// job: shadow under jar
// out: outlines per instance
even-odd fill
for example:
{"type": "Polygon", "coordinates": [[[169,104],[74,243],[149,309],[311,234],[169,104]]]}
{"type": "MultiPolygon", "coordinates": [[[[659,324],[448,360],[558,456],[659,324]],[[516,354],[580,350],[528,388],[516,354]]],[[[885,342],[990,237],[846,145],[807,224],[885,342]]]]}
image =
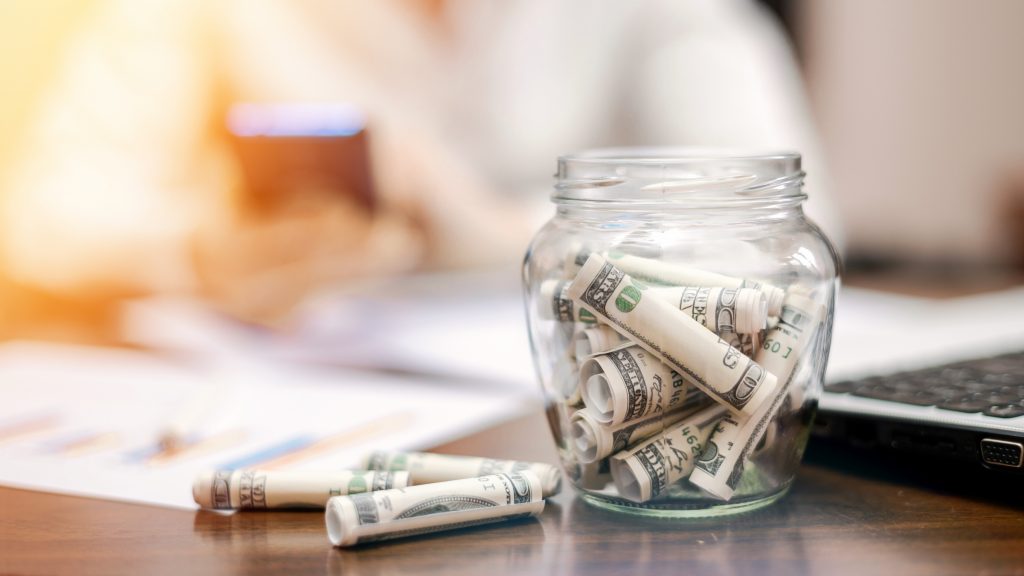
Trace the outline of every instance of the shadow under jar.
{"type": "Polygon", "coordinates": [[[799,153],[739,154],[722,151],[653,148],[595,150],[560,158],[553,201],[557,212],[532,241],[524,265],[527,316],[534,360],[545,394],[549,420],[564,469],[580,495],[590,504],[622,511],[668,517],[714,516],[756,509],[780,498],[791,485],[805,448],[827,362],[838,277],[838,256],[820,230],[805,217],[799,153]]]}

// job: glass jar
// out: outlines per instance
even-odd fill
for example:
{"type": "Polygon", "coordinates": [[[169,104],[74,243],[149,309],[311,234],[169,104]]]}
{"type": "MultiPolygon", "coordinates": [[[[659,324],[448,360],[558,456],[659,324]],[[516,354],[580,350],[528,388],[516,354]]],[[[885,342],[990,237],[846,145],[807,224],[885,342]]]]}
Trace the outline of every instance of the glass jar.
{"type": "Polygon", "coordinates": [[[837,254],[823,234],[804,214],[800,154],[791,153],[750,155],[683,149],[607,149],[560,157],[555,192],[556,215],[535,235],[524,264],[527,315],[534,361],[544,390],[549,419],[564,470],[584,500],[602,507],[657,516],[711,516],[755,509],[781,498],[793,481],[806,444],[828,358],[834,303],[839,282],[837,254]]]}

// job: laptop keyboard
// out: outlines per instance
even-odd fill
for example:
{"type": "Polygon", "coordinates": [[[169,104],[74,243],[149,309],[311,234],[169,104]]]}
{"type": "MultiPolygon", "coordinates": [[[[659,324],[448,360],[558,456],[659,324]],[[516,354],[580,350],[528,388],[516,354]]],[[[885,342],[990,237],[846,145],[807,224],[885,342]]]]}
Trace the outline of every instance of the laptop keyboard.
{"type": "Polygon", "coordinates": [[[1024,351],[954,363],[936,367],[829,384],[825,386],[825,391],[919,406],[931,406],[964,413],[979,413],[1000,418],[1011,418],[1024,415],[1024,351]]]}

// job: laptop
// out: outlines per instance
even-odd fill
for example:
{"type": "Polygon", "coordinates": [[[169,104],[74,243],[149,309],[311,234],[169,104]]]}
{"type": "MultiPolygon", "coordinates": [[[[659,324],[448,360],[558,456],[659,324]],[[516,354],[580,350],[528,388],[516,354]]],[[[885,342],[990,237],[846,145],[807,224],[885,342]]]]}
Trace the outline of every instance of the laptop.
{"type": "Polygon", "coordinates": [[[966,298],[929,300],[844,289],[837,311],[832,351],[839,368],[832,365],[820,399],[812,435],[861,448],[922,456],[931,461],[954,461],[962,468],[978,468],[999,474],[1024,475],[1024,290],[1018,289],[966,298]]]}

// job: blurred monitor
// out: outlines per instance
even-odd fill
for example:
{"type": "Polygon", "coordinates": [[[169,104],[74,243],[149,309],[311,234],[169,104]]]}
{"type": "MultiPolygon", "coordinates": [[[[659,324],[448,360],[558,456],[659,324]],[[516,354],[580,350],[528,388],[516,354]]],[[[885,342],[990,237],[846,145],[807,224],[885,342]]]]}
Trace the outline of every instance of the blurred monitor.
{"type": "Polygon", "coordinates": [[[230,139],[242,170],[248,202],[255,208],[271,210],[295,194],[308,193],[345,194],[367,209],[373,209],[374,198],[364,114],[356,107],[343,103],[299,103],[277,104],[241,103],[232,106],[228,113],[227,124],[230,139]]]}

